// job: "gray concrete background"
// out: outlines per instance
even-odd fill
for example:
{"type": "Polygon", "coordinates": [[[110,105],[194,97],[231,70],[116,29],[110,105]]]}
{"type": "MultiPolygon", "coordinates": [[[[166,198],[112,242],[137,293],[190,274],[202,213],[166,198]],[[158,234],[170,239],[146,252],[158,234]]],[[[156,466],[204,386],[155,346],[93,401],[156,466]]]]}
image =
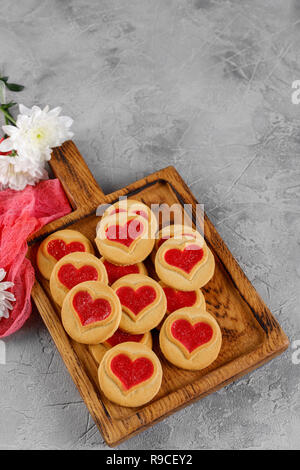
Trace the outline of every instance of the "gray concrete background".
{"type": "MultiPolygon", "coordinates": [[[[26,85],[26,91],[14,97],[28,106],[35,104],[61,105],[65,113],[74,118],[75,141],[105,193],[110,192],[169,164],[175,165],[199,201],[205,204],[206,211],[254,285],[280,322],[292,341],[300,338],[299,294],[300,290],[300,221],[299,217],[300,185],[300,107],[291,103],[292,81],[300,78],[299,44],[300,32],[300,2],[285,0],[47,0],[0,0],[0,65],[11,79],[26,85]]],[[[300,366],[292,363],[292,348],[283,355],[246,377],[172,416],[122,445],[119,449],[300,448],[300,366]]],[[[37,314],[33,314],[22,330],[5,340],[7,351],[7,365],[0,365],[0,448],[80,448],[106,449],[105,445],[75,387],[49,335],[37,314]]]]}

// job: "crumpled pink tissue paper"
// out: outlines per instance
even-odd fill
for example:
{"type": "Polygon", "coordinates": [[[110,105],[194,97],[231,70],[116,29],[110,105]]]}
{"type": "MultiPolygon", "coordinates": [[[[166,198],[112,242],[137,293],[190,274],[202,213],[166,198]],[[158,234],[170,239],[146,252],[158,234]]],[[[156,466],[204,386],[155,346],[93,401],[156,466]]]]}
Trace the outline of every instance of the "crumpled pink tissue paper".
{"type": "Polygon", "coordinates": [[[46,224],[71,212],[71,208],[60,182],[57,178],[39,182],[36,186],[27,186],[23,191],[16,191],[9,189],[0,191],[0,268],[4,268],[7,274],[4,280],[13,282],[14,286],[9,290],[15,295],[16,301],[12,304],[14,309],[10,311],[9,318],[0,318],[0,338],[8,336],[21,328],[30,315],[31,311],[31,301],[30,296],[35,277],[34,270],[29,260],[25,258],[27,250],[27,238],[46,224]]]}

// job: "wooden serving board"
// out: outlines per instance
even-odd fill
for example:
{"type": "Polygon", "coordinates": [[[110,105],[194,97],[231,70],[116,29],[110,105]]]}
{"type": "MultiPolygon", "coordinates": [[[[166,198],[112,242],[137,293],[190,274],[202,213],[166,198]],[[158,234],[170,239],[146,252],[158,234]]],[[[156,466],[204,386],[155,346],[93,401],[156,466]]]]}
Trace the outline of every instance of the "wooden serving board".
{"type": "MultiPolygon", "coordinates": [[[[154,334],[154,349],[161,360],[163,369],[163,382],[158,395],[148,404],[137,409],[122,407],[114,404],[104,397],[99,387],[97,379],[97,365],[88,350],[87,346],[75,342],[65,333],[60,318],[60,310],[52,300],[49,290],[49,283],[36,271],[37,278],[32,293],[33,299],[80,393],[101,433],[108,445],[114,446],[183,407],[215,391],[263,364],[284,351],[289,343],[285,334],[250,282],[245,275],[208,218],[204,216],[206,240],[216,259],[216,269],[214,277],[203,289],[208,311],[217,319],[222,330],[223,342],[219,357],[211,366],[201,371],[192,372],[179,369],[167,362],[159,351],[157,339],[154,334]]],[[[61,147],[54,149],[50,164],[55,175],[61,182],[72,206],[73,212],[47,225],[28,240],[29,248],[28,255],[35,267],[36,249],[41,241],[52,232],[68,227],[80,231],[94,242],[96,226],[100,219],[96,216],[95,211],[99,204],[115,202],[120,196],[128,196],[148,204],[179,204],[181,209],[184,204],[190,204],[192,208],[190,215],[194,224],[196,223],[196,213],[195,209],[197,202],[187,186],[173,167],[168,167],[111,194],[107,195],[103,194],[73,142],[68,141],[61,147]]],[[[147,268],[154,274],[149,262],[147,268]]]]}

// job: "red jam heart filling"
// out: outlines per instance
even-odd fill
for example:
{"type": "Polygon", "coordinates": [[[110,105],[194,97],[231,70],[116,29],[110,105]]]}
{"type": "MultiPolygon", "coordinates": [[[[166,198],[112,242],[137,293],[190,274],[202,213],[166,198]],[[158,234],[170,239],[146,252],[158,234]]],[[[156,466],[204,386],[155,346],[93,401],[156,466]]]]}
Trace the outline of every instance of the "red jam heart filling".
{"type": "Polygon", "coordinates": [[[141,210],[137,210],[135,211],[134,212],[134,213],[141,216],[147,220],[148,220],[148,215],[145,211],[141,210]]]}
{"type": "Polygon", "coordinates": [[[197,295],[195,291],[179,291],[174,289],[170,287],[164,287],[163,289],[165,293],[167,300],[167,309],[169,313],[171,313],[178,309],[185,307],[190,307],[194,305],[197,299],[197,295]]]}
{"type": "Polygon", "coordinates": [[[200,346],[210,341],[213,335],[213,330],[211,326],[205,322],[201,322],[191,325],[187,320],[183,319],[179,319],[174,321],[171,327],[171,332],[174,338],[178,340],[190,353],[200,346]]]}
{"type": "Polygon", "coordinates": [[[116,292],[119,298],[122,305],[126,307],[136,315],[137,315],[146,307],[154,302],[157,296],[156,290],[150,286],[142,286],[135,290],[129,286],[124,286],[119,288],[116,292]]]}
{"type": "Polygon", "coordinates": [[[109,302],[105,299],[100,298],[93,300],[91,296],[88,292],[84,291],[79,291],[74,295],[73,300],[73,306],[77,313],[79,317],[81,324],[85,326],[95,322],[103,321],[110,315],[112,310],[109,302]]]}
{"type": "Polygon", "coordinates": [[[74,241],[68,244],[66,244],[64,240],[60,239],[54,239],[49,242],[47,246],[47,250],[50,255],[54,257],[57,261],[61,259],[64,256],[70,253],[77,252],[85,252],[85,248],[84,244],[80,242],[74,241]]]}
{"type": "Polygon", "coordinates": [[[58,273],[58,277],[61,283],[69,289],[80,283],[87,281],[94,281],[98,280],[98,273],[95,267],[88,265],[83,266],[78,269],[71,264],[65,264],[59,269],[58,273]]]}
{"type": "Polygon", "coordinates": [[[182,251],[178,249],[171,249],[166,251],[164,258],[167,263],[168,264],[178,268],[186,272],[186,273],[190,273],[195,265],[202,260],[204,253],[203,249],[198,247],[197,245],[189,245],[182,251]]]}
{"type": "Polygon", "coordinates": [[[114,265],[106,260],[103,262],[107,272],[109,283],[110,284],[112,284],[120,278],[126,275],[131,274],[139,273],[139,269],[138,265],[134,265],[122,266],[114,265]]]}
{"type": "Polygon", "coordinates": [[[129,341],[136,342],[140,342],[142,339],[144,335],[142,334],[131,334],[121,330],[122,329],[117,329],[113,336],[106,340],[112,347],[121,343],[127,342],[129,341]]]}
{"type": "Polygon", "coordinates": [[[120,243],[128,248],[140,235],[141,237],[143,230],[143,226],[138,220],[132,219],[122,226],[118,225],[113,225],[109,226],[106,230],[106,238],[109,240],[120,243]]]}
{"type": "Polygon", "coordinates": [[[152,376],[154,371],[154,367],[152,361],[145,357],[140,357],[132,361],[127,355],[123,354],[118,354],[112,359],[110,364],[111,370],[116,377],[120,380],[126,390],[128,390],[137,385],[147,380],[152,376]]]}

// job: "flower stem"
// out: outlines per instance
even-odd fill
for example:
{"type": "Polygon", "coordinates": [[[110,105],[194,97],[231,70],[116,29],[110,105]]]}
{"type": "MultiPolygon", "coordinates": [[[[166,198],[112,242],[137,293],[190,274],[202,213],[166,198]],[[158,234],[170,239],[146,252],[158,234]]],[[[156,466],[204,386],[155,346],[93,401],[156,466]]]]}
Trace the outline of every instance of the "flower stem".
{"type": "Polygon", "coordinates": [[[0,110],[4,115],[6,119],[7,120],[14,124],[16,127],[16,122],[12,116],[11,116],[9,112],[2,108],[4,107],[0,106],[0,110]]]}

